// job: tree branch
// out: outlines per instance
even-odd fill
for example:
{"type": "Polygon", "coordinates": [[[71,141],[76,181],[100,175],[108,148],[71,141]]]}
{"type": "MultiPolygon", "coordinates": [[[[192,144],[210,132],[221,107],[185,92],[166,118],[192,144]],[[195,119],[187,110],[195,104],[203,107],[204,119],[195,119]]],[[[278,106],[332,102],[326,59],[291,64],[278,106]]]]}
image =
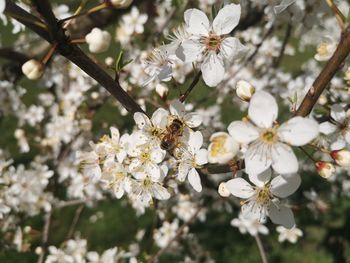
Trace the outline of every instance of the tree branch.
{"type": "Polygon", "coordinates": [[[295,114],[298,116],[302,116],[304,117],[310,114],[319,97],[327,86],[336,73],[341,67],[346,58],[350,52],[350,28],[349,24],[343,32],[342,31],[341,39],[339,43],[335,52],[314,82],[312,86],[304,98],[301,104],[295,114]]]}
{"type": "Polygon", "coordinates": [[[46,10],[51,6],[46,0],[33,0],[37,5],[38,10],[43,16],[48,25],[48,29],[55,29],[59,26],[58,30],[54,32],[50,31],[50,33],[34,23],[28,22],[28,20],[39,22],[42,22],[37,18],[30,14],[9,0],[6,0],[6,4],[5,13],[17,20],[25,25],[51,44],[57,44],[57,52],[75,64],[107,90],[113,96],[131,113],[138,112],[144,112],[141,108],[123,89],[119,84],[91,59],[79,48],[75,45],[69,43],[69,38],[65,35],[63,30],[54,16],[52,18],[52,12],[46,10]],[[56,25],[52,24],[56,23],[56,25]]]}

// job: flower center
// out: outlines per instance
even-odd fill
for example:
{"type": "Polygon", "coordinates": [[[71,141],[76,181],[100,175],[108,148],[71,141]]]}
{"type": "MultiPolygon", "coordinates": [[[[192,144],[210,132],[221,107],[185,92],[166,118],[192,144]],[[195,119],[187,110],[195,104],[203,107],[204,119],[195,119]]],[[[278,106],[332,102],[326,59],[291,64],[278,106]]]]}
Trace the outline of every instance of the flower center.
{"type": "Polygon", "coordinates": [[[215,35],[210,33],[208,37],[204,38],[203,42],[207,49],[207,50],[214,51],[218,52],[220,48],[223,38],[221,36],[215,35]]]}
{"type": "Polygon", "coordinates": [[[222,155],[227,153],[227,152],[224,146],[226,140],[226,136],[218,136],[213,140],[211,149],[211,153],[213,156],[217,156],[222,155]]]}
{"type": "Polygon", "coordinates": [[[140,156],[141,161],[144,162],[149,160],[150,159],[150,155],[149,152],[142,152],[140,156]]]}
{"type": "Polygon", "coordinates": [[[271,199],[270,186],[271,188],[270,184],[266,184],[263,188],[257,188],[256,191],[256,202],[260,204],[264,204],[268,203],[271,199]]]}
{"type": "Polygon", "coordinates": [[[276,133],[275,129],[267,129],[262,132],[260,136],[261,140],[265,142],[266,143],[270,144],[274,143],[277,139],[276,133]]]}
{"type": "Polygon", "coordinates": [[[328,55],[329,52],[328,49],[329,44],[325,42],[322,42],[322,44],[321,42],[317,48],[317,52],[320,56],[324,56],[328,55]]]}

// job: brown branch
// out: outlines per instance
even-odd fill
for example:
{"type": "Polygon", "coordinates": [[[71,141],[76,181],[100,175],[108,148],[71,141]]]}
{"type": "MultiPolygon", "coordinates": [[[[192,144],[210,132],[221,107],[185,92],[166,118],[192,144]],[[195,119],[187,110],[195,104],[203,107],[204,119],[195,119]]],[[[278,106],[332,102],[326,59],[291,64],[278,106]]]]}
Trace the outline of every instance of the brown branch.
{"type": "Polygon", "coordinates": [[[45,215],[45,222],[42,235],[42,242],[41,246],[42,250],[38,260],[38,263],[43,263],[44,261],[46,252],[48,245],[49,234],[51,222],[52,216],[52,210],[45,215]]]}
{"type": "Polygon", "coordinates": [[[283,58],[285,51],[286,48],[291,35],[292,29],[292,21],[290,20],[287,26],[285,34],[281,48],[279,54],[279,56],[274,60],[273,65],[274,68],[278,68],[283,58]]]}
{"type": "Polygon", "coordinates": [[[202,73],[200,70],[195,76],[189,87],[185,92],[180,98],[180,101],[183,102],[185,101],[188,96],[197,84],[199,81],[202,75],[202,73]]]}
{"type": "Polygon", "coordinates": [[[50,33],[42,28],[32,23],[28,22],[28,18],[34,21],[40,21],[39,19],[33,16],[9,0],[6,0],[6,4],[5,13],[13,17],[20,22],[25,25],[51,44],[57,44],[57,52],[75,64],[91,77],[94,79],[112,95],[131,113],[138,112],[144,112],[141,108],[123,89],[120,85],[116,82],[100,67],[81,50],[75,45],[69,43],[69,38],[65,35],[63,30],[51,12],[47,10],[50,6],[47,0],[35,0],[38,10],[43,16],[48,25],[48,29],[58,29],[54,32],[50,31],[50,33]],[[56,26],[52,24],[56,22],[56,26]],[[27,19],[22,19],[23,16],[27,19]]]}
{"type": "Polygon", "coordinates": [[[69,229],[68,233],[66,237],[66,240],[68,240],[72,238],[78,222],[81,215],[85,206],[86,205],[82,204],[76,209],[75,214],[73,220],[69,229]]]}
{"type": "Polygon", "coordinates": [[[309,115],[321,94],[325,90],[329,83],[336,73],[341,67],[346,58],[350,52],[350,26],[347,26],[345,30],[342,33],[340,41],[333,55],[328,62],[314,82],[312,86],[304,98],[296,113],[297,116],[305,116],[309,115]]]}

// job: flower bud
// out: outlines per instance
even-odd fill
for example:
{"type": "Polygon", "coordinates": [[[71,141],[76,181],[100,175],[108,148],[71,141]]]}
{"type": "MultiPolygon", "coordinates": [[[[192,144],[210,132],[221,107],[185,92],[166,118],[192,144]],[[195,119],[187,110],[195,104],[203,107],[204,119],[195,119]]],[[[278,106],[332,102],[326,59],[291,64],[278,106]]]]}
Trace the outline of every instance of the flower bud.
{"type": "Polygon", "coordinates": [[[101,29],[97,28],[93,28],[91,32],[90,33],[86,35],[85,39],[89,47],[90,52],[95,53],[100,53],[106,51],[109,47],[111,39],[111,38],[110,34],[106,31],[102,31],[101,29]]]}
{"type": "Polygon", "coordinates": [[[248,82],[244,80],[241,80],[237,82],[236,87],[236,93],[238,97],[244,101],[247,101],[247,103],[255,92],[255,88],[248,82]]]}
{"type": "Polygon", "coordinates": [[[29,60],[22,65],[22,71],[25,76],[29,79],[34,80],[41,78],[44,72],[44,64],[41,62],[34,59],[30,59],[32,60],[29,60]]]}
{"type": "Polygon", "coordinates": [[[334,52],[336,48],[336,43],[331,42],[327,40],[327,41],[322,42],[318,45],[317,50],[317,54],[313,57],[318,61],[326,61],[330,59],[334,52]]]}
{"type": "Polygon", "coordinates": [[[227,197],[231,195],[229,194],[231,194],[229,190],[227,189],[226,184],[227,183],[223,182],[221,183],[220,184],[218,190],[219,195],[223,197],[227,197]]]}
{"type": "Polygon", "coordinates": [[[332,176],[335,172],[335,167],[331,163],[323,161],[319,161],[315,163],[315,165],[316,169],[320,176],[321,176],[326,179],[332,176]]]}
{"type": "Polygon", "coordinates": [[[166,96],[168,92],[168,88],[164,85],[160,84],[157,84],[155,90],[160,97],[163,98],[165,97],[163,96],[166,96]]]}
{"type": "Polygon", "coordinates": [[[110,0],[110,5],[111,3],[114,7],[119,8],[125,8],[129,6],[132,2],[132,0],[110,0]]]}
{"type": "Polygon", "coordinates": [[[330,154],[331,156],[339,166],[346,167],[350,167],[350,152],[348,150],[344,150],[344,149],[342,150],[336,150],[331,152],[330,154]]]}

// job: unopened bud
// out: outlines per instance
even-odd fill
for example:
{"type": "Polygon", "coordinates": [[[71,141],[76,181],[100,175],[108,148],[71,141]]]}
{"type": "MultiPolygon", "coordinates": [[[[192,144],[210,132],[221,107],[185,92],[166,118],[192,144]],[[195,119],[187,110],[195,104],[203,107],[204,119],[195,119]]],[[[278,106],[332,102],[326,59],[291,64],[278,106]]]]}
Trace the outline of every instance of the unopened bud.
{"type": "Polygon", "coordinates": [[[226,184],[227,183],[223,182],[221,183],[220,184],[218,190],[219,195],[223,197],[227,197],[231,195],[229,194],[231,194],[229,190],[227,189],[226,184]]]}
{"type": "Polygon", "coordinates": [[[332,176],[335,172],[335,167],[331,163],[323,161],[319,161],[315,163],[315,165],[316,169],[320,176],[322,176],[324,178],[328,178],[332,176]]]}
{"type": "Polygon", "coordinates": [[[344,149],[342,150],[336,150],[331,152],[330,154],[331,156],[339,166],[346,167],[350,167],[350,152],[348,150],[344,150],[344,149]]]}
{"type": "Polygon", "coordinates": [[[168,91],[168,89],[165,85],[159,84],[157,84],[155,90],[160,97],[163,98],[167,95],[168,91]]]}
{"type": "Polygon", "coordinates": [[[255,88],[248,82],[244,80],[241,80],[237,82],[236,87],[236,93],[238,97],[244,101],[249,101],[254,93],[255,93],[255,88]]]}
{"type": "Polygon", "coordinates": [[[101,29],[97,28],[93,28],[91,32],[85,36],[85,40],[86,42],[89,46],[89,51],[93,53],[100,53],[106,51],[109,47],[111,39],[111,38],[110,34],[106,31],[102,31],[101,29]]]}
{"type": "Polygon", "coordinates": [[[25,226],[23,230],[25,231],[23,232],[27,234],[31,232],[32,228],[29,226],[25,226]]]}
{"type": "Polygon", "coordinates": [[[29,79],[34,80],[41,78],[44,72],[44,64],[41,62],[34,59],[30,59],[32,60],[29,60],[22,65],[22,71],[25,76],[29,79]]]}
{"type": "Polygon", "coordinates": [[[319,104],[322,105],[326,105],[328,101],[326,96],[322,94],[319,98],[318,101],[319,104]]]}
{"type": "Polygon", "coordinates": [[[132,2],[132,0],[109,0],[110,4],[112,4],[114,7],[119,8],[125,8],[129,6],[132,2]]]}

